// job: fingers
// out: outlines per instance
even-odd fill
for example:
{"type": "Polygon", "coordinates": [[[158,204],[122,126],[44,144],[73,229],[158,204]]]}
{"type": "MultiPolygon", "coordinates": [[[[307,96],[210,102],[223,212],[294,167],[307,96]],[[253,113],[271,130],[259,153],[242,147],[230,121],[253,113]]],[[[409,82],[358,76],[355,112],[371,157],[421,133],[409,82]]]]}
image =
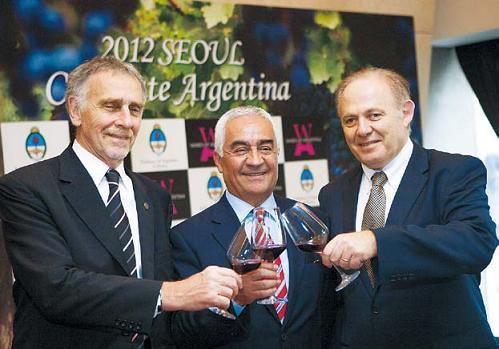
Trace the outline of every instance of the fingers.
{"type": "Polygon", "coordinates": [[[203,282],[212,282],[216,285],[221,287],[230,288],[232,293],[228,297],[233,297],[237,295],[241,287],[242,289],[242,281],[241,276],[236,273],[231,269],[214,266],[210,266],[206,268],[202,271],[203,278],[203,282]]]}
{"type": "Polygon", "coordinates": [[[362,265],[364,261],[375,256],[377,253],[376,242],[374,234],[370,231],[360,231],[362,232],[345,233],[337,235],[327,244],[322,253],[322,262],[326,267],[330,267],[334,264],[344,269],[359,269],[362,265]]]}

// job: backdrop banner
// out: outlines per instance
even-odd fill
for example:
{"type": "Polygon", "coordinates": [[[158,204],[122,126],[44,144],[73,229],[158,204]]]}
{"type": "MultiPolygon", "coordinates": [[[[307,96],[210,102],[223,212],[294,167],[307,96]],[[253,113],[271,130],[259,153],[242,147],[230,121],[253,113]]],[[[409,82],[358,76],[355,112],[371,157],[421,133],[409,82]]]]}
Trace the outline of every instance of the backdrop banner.
{"type": "MultiPolygon", "coordinates": [[[[210,205],[220,197],[225,184],[213,163],[213,128],[217,118],[230,108],[241,105],[256,105],[268,110],[278,124],[280,148],[278,193],[315,205],[320,187],[355,164],[345,143],[333,103],[333,93],[345,74],[367,65],[391,68],[403,74],[411,84],[412,96],[418,106],[418,96],[413,19],[408,17],[201,2],[186,0],[162,1],[148,0],[113,1],[11,0],[0,4],[0,120],[4,137],[4,122],[67,120],[64,97],[67,75],[77,65],[97,55],[112,56],[135,65],[146,78],[147,99],[142,130],[128,162],[133,170],[144,173],[157,181],[172,194],[175,206],[175,220],[182,220],[210,205]]],[[[56,155],[51,148],[41,151],[36,143],[37,158],[14,164],[14,168],[56,155]]],[[[12,147],[14,152],[26,152],[25,145],[20,143],[27,135],[24,129],[11,144],[3,144],[3,148],[12,147]]],[[[413,139],[422,141],[418,108],[411,128],[413,139]]],[[[67,137],[68,131],[61,131],[61,137],[67,137]]]]}

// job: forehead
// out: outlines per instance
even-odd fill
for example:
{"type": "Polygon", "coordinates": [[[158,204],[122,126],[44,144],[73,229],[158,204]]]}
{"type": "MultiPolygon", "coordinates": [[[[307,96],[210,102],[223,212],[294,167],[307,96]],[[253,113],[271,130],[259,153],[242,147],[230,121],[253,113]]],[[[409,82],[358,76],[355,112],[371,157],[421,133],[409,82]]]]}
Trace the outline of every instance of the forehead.
{"type": "Polygon", "coordinates": [[[255,143],[262,141],[275,140],[275,136],[272,123],[264,117],[254,114],[247,115],[235,118],[228,121],[225,128],[225,144],[229,145],[234,142],[255,143]]]}
{"type": "Polygon", "coordinates": [[[140,103],[144,101],[144,96],[140,82],[133,75],[118,71],[102,71],[91,75],[86,82],[85,86],[87,98],[112,99],[123,99],[140,103]]]}
{"type": "Polygon", "coordinates": [[[394,103],[394,96],[388,81],[383,77],[376,74],[371,74],[364,76],[362,76],[351,82],[345,89],[340,101],[340,113],[344,114],[353,110],[375,108],[379,108],[388,103],[394,103]]]}

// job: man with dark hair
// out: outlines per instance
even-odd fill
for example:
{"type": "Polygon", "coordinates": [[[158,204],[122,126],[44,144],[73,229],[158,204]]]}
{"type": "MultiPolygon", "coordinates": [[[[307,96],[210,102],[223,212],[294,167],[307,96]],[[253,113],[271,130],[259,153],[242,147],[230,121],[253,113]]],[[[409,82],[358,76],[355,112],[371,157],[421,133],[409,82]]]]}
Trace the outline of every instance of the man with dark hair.
{"type": "Polygon", "coordinates": [[[140,127],[145,98],[145,88],[142,77],[133,66],[110,57],[101,57],[82,64],[69,74],[66,98],[67,108],[72,123],[76,128],[76,140],[60,156],[16,170],[0,179],[0,211],[7,250],[16,279],[13,290],[16,306],[13,348],[144,348],[165,346],[171,341],[169,312],[179,310],[199,310],[212,306],[227,308],[241,285],[240,277],[230,269],[211,267],[182,281],[172,282],[173,268],[168,237],[172,213],[170,196],[150,179],[125,169],[123,163],[133,144],[140,127]]]}
{"type": "Polygon", "coordinates": [[[323,264],[329,267],[334,264],[346,269],[361,269],[360,277],[340,292],[342,301],[336,320],[336,335],[333,341],[337,348],[453,348],[496,348],[487,319],[479,287],[480,273],[490,262],[497,244],[495,225],[490,217],[486,193],[486,170],[479,160],[472,157],[425,149],[409,140],[410,126],[415,107],[410,95],[407,81],[394,71],[377,68],[366,68],[346,78],[340,85],[336,93],[336,105],[346,141],[352,153],[361,164],[324,187],[319,194],[321,209],[330,215],[331,229],[334,237],[325,248],[322,256],[323,264]]]}

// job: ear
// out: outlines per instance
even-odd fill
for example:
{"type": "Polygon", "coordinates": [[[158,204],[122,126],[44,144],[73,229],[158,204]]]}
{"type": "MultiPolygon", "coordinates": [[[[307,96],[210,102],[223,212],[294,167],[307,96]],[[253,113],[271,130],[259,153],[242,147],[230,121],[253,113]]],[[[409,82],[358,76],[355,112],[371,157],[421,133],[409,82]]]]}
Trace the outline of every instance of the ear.
{"type": "Polygon", "coordinates": [[[403,115],[403,122],[405,127],[409,127],[410,124],[413,118],[415,109],[415,105],[413,101],[411,100],[407,100],[403,105],[402,109],[403,115]]]}
{"type": "Polygon", "coordinates": [[[81,125],[81,120],[80,109],[78,105],[77,100],[75,96],[69,96],[67,100],[66,99],[66,103],[68,107],[69,116],[73,125],[73,126],[78,127],[81,125]]]}
{"type": "Polygon", "coordinates": [[[223,170],[222,159],[220,155],[216,152],[214,150],[213,154],[213,158],[216,166],[218,170],[221,174],[223,174],[223,170]]]}

